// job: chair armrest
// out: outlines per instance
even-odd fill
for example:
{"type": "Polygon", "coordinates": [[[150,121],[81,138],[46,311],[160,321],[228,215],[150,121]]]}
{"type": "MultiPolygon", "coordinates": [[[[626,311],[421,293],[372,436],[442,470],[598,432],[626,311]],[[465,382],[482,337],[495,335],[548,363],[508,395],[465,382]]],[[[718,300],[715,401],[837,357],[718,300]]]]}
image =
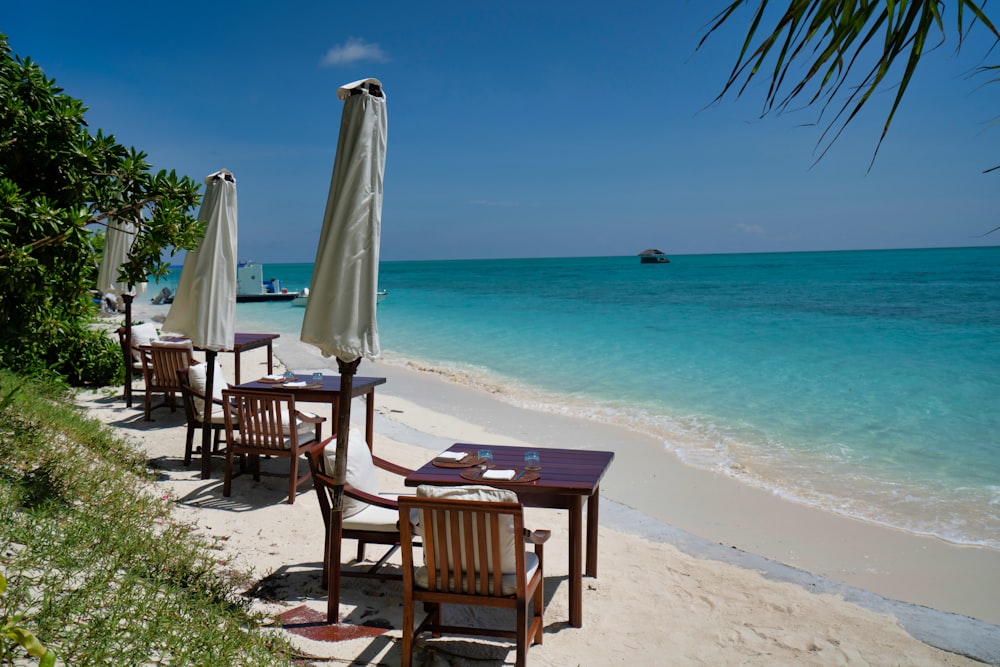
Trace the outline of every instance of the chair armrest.
{"type": "Polygon", "coordinates": [[[394,499],[368,493],[354,487],[348,484],[344,484],[344,494],[346,495],[369,504],[393,510],[398,510],[398,502],[394,499]]]}
{"type": "Polygon", "coordinates": [[[376,467],[381,469],[403,477],[407,476],[413,472],[413,470],[378,457],[373,455],[373,461],[376,467]]]}
{"type": "MultiPolygon", "coordinates": [[[[398,510],[398,503],[395,499],[371,494],[345,483],[343,488],[344,494],[353,498],[369,504],[378,506],[393,510],[398,510]]],[[[335,482],[332,477],[321,473],[313,472],[313,478],[314,484],[318,482],[325,486],[332,488],[336,486],[335,482]]]]}
{"type": "Polygon", "coordinates": [[[317,424],[321,424],[326,422],[326,418],[321,416],[304,413],[296,409],[296,417],[300,420],[307,423],[317,424]]]}
{"type": "Polygon", "coordinates": [[[542,545],[551,537],[551,530],[544,529],[540,529],[532,531],[525,528],[525,539],[526,541],[536,545],[542,545]]]}

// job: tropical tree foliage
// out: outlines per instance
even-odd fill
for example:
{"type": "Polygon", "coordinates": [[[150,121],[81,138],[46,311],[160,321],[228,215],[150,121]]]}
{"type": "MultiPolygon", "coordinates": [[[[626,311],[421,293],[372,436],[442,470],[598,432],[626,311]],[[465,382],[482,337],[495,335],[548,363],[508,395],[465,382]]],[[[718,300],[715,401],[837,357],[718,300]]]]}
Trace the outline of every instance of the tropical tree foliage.
{"type": "Polygon", "coordinates": [[[87,326],[94,314],[92,296],[99,260],[91,238],[113,218],[135,222],[142,231],[132,248],[131,259],[120,274],[121,281],[136,284],[166,273],[169,264],[162,257],[163,251],[194,247],[202,228],[189,211],[199,203],[198,187],[194,181],[171,172],[153,173],[144,153],[120,145],[112,135],[90,133],[84,117],[86,106],[66,94],[30,59],[11,55],[6,36],[0,34],[0,365],[27,373],[53,373],[66,377],[71,383],[108,382],[121,370],[120,359],[115,358],[116,345],[87,326]]]}
{"type": "MultiPolygon", "coordinates": [[[[877,89],[895,84],[895,95],[873,155],[874,160],[923,55],[947,37],[944,0],[788,0],[784,3],[757,0],[742,46],[734,66],[717,100],[734,91],[740,97],[758,76],[770,79],[765,97],[763,115],[818,103],[822,112],[834,113],[820,140],[822,157],[850,121],[856,117],[877,89]]],[[[955,0],[953,10],[958,48],[974,28],[990,32],[994,46],[1000,35],[986,14],[986,1],[955,0]]],[[[743,5],[755,4],[748,0],[735,0],[716,15],[699,44],[699,48],[723,25],[731,22],[743,5]]],[[[989,77],[1000,66],[983,64],[976,70],[989,77]]]]}

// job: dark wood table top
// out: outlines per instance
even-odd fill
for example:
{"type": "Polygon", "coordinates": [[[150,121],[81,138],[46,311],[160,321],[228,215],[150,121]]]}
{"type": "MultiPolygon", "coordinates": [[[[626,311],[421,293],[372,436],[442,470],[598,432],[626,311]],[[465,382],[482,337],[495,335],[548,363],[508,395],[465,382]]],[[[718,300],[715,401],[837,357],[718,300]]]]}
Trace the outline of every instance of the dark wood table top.
{"type": "Polygon", "coordinates": [[[481,484],[514,490],[519,494],[544,493],[572,494],[588,496],[594,494],[614,458],[614,452],[604,451],[492,445],[483,444],[458,443],[449,447],[447,451],[467,451],[475,453],[479,449],[487,448],[493,450],[494,468],[522,470],[524,463],[524,453],[530,450],[539,452],[541,460],[540,479],[530,482],[508,482],[501,480],[479,480],[471,482],[459,476],[463,469],[436,467],[431,460],[405,478],[405,486],[417,486],[423,484],[446,486],[481,484]]]}
{"type": "MultiPolygon", "coordinates": [[[[320,388],[312,385],[312,374],[297,374],[294,381],[307,383],[306,387],[286,387],[282,383],[262,382],[259,379],[237,385],[234,387],[242,390],[291,392],[299,401],[302,396],[311,401],[320,402],[332,401],[339,394],[341,378],[339,375],[324,375],[320,388]]],[[[364,377],[358,376],[353,378],[352,389],[352,398],[372,392],[376,386],[386,383],[386,377],[364,377]]]]}
{"type": "Polygon", "coordinates": [[[259,347],[280,337],[280,334],[256,333],[234,333],[234,346],[233,350],[237,351],[259,347]]]}

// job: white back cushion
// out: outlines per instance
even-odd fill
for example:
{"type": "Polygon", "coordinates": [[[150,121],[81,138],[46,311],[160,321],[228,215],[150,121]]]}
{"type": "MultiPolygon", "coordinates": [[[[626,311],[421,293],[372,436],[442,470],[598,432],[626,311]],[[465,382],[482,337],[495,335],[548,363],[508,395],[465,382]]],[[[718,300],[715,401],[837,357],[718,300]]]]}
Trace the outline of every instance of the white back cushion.
{"type": "MultiPolygon", "coordinates": [[[[484,502],[497,502],[518,503],[517,496],[513,491],[484,486],[439,487],[428,485],[417,486],[416,496],[428,498],[446,498],[456,500],[470,500],[484,502]]],[[[523,549],[522,540],[514,534],[514,524],[513,517],[508,515],[500,518],[500,543],[501,572],[507,574],[516,572],[516,549],[523,549]]],[[[418,534],[423,535],[419,521],[413,521],[416,517],[410,518],[416,525],[418,534]]],[[[452,565],[451,558],[450,535],[448,541],[449,564],[452,565]]],[[[462,571],[467,570],[462,551],[462,571]]],[[[474,566],[478,568],[478,552],[474,566]]],[[[488,538],[487,543],[492,547],[488,538]]]]}
{"type": "MultiPolygon", "coordinates": [[[[188,367],[188,377],[193,389],[204,395],[207,387],[207,363],[196,363],[188,367]]],[[[222,392],[228,385],[219,363],[215,360],[214,365],[212,399],[222,401],[222,392]]],[[[196,395],[193,400],[198,420],[204,420],[204,401],[196,395]]]]}
{"type": "MultiPolygon", "coordinates": [[[[348,440],[348,450],[346,476],[346,483],[355,488],[373,495],[379,495],[378,474],[366,441],[361,433],[357,429],[351,428],[348,440]]],[[[369,505],[364,502],[344,495],[343,500],[343,517],[350,517],[364,510],[369,505]]],[[[336,441],[331,441],[324,449],[324,466],[327,474],[333,477],[336,455],[336,441]]]]}
{"type": "MultiPolygon", "coordinates": [[[[136,347],[140,346],[149,345],[152,341],[160,339],[157,330],[154,324],[150,322],[144,323],[132,326],[131,331],[131,344],[136,347]]],[[[140,357],[138,352],[133,349],[132,353],[135,360],[139,361],[140,357]]]]}

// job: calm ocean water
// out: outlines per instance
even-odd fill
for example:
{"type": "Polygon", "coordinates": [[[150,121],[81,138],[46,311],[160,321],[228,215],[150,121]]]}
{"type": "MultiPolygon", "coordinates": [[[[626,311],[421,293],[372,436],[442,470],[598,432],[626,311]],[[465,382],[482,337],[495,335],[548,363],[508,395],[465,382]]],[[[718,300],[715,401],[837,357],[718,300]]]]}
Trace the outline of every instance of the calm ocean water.
{"type": "MultiPolygon", "coordinates": [[[[455,261],[389,262],[381,266],[380,283],[390,293],[378,310],[383,355],[390,361],[407,359],[445,370],[466,383],[504,388],[507,399],[547,410],[617,423],[652,434],[689,464],[714,469],[791,498],[857,517],[963,543],[1000,546],[1000,247],[984,248],[728,255],[676,256],[669,265],[641,265],[636,257],[455,261]]],[[[284,303],[239,305],[238,321],[298,337],[303,310],[284,303]]],[[[266,265],[265,278],[278,277],[290,290],[308,286],[312,264],[266,265]]]]}

